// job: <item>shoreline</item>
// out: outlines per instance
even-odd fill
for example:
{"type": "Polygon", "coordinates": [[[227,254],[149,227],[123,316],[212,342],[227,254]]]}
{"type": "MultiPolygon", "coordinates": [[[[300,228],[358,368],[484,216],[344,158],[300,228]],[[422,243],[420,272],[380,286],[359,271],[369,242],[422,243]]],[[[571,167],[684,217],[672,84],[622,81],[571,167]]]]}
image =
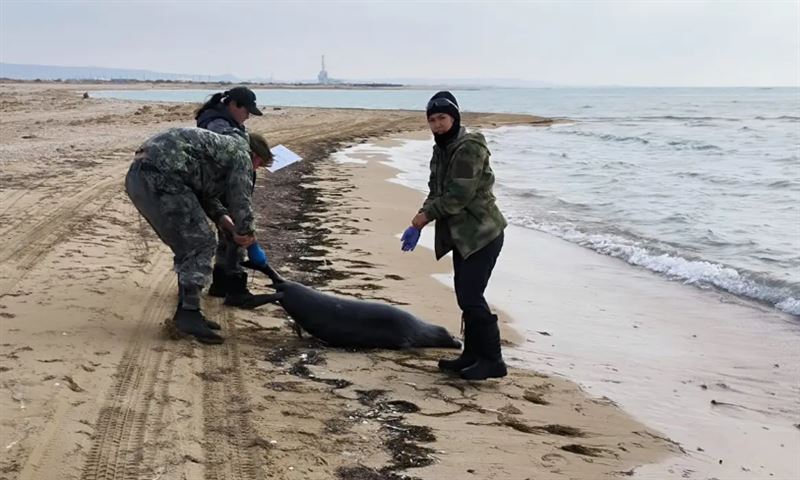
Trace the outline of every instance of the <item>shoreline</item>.
{"type": "MultiPolygon", "coordinates": [[[[204,298],[204,311],[222,324],[227,343],[217,348],[166,339],[160,326],[172,316],[176,288],[170,255],[129,204],[120,185],[135,146],[158,129],[191,124],[192,105],[138,104],[80,99],[80,90],[0,83],[2,172],[0,176],[3,258],[0,268],[0,319],[3,329],[0,410],[0,436],[7,440],[0,462],[0,479],[88,478],[112,466],[128,475],[197,478],[371,478],[404,474],[416,478],[458,477],[471,470],[482,478],[614,477],[618,471],[655,461],[675,451],[675,447],[608,402],[590,398],[571,382],[515,368],[507,381],[470,385],[441,376],[434,361],[447,350],[353,352],[328,348],[309,338],[297,339],[277,306],[250,312],[223,307],[217,299],[204,298]]],[[[429,307],[453,323],[452,294],[433,279],[410,270],[400,279],[378,274],[393,257],[399,253],[392,223],[387,243],[367,225],[360,199],[347,196],[346,171],[324,159],[343,145],[425,127],[417,112],[284,109],[248,123],[275,144],[284,143],[306,159],[295,168],[260,178],[255,196],[259,230],[271,259],[287,276],[323,288],[333,288],[352,295],[381,296],[380,284],[393,285],[388,300],[405,303],[416,312],[429,307]],[[440,292],[419,306],[417,280],[440,292]],[[363,239],[378,241],[375,252],[346,245],[363,239]],[[344,279],[340,272],[361,272],[344,279]]],[[[473,119],[487,126],[528,121],[536,117],[474,114],[473,119]]],[[[266,280],[252,277],[249,287],[258,292],[266,287],[266,280]]],[[[379,194],[385,190],[383,178],[375,178],[379,194]]],[[[398,203],[377,195],[390,208],[398,203]]]]}
{"type": "MultiPolygon", "coordinates": [[[[487,299],[507,315],[526,340],[514,349],[517,363],[578,381],[594,397],[609,397],[645,423],[662,431],[686,448],[686,454],[634,470],[636,478],[756,478],[768,474],[773,478],[791,478],[799,466],[786,457],[800,443],[793,420],[798,413],[796,375],[800,375],[797,351],[787,347],[785,337],[798,334],[792,316],[727,293],[705,290],[675,282],[612,257],[602,255],[546,233],[509,226],[504,249],[487,292],[487,299]]],[[[378,141],[371,147],[351,149],[356,160],[361,154],[396,169],[388,182],[406,186],[422,201],[421,184],[411,189],[408,168],[423,168],[403,160],[409,153],[403,148],[387,149],[378,141]]],[[[438,272],[433,274],[444,286],[452,284],[448,273],[438,272]]],[[[419,245],[432,249],[432,236],[424,233],[419,245]]]]}
{"type": "MultiPolygon", "coordinates": [[[[350,83],[338,84],[286,83],[223,82],[205,82],[149,80],[113,81],[81,80],[68,80],[64,81],[52,80],[39,80],[0,78],[0,84],[61,85],[71,89],[78,90],[83,86],[89,86],[93,90],[171,89],[206,89],[211,88],[224,90],[230,87],[239,85],[257,89],[287,89],[306,90],[310,89],[341,90],[367,89],[374,90],[419,90],[453,88],[445,84],[415,85],[376,83],[350,83]]],[[[475,85],[471,86],[456,86],[461,90],[477,90],[487,88],[521,88],[519,87],[499,87],[475,85]]]]}
{"type": "MultiPolygon", "coordinates": [[[[364,272],[357,272],[343,279],[333,279],[325,289],[337,294],[354,295],[360,298],[386,300],[385,290],[391,290],[391,299],[423,318],[445,326],[452,332],[458,332],[459,316],[451,287],[435,278],[452,272],[447,258],[435,263],[431,251],[419,249],[412,254],[399,252],[399,235],[410,216],[407,211],[415,212],[423,197],[418,192],[388,181],[395,176],[397,170],[385,164],[381,155],[368,152],[370,145],[392,146],[397,143],[398,134],[388,138],[375,138],[363,145],[367,151],[349,155],[355,162],[339,163],[340,155],[335,154],[332,162],[320,164],[326,173],[319,176],[314,185],[323,192],[322,198],[333,205],[333,212],[345,200],[336,200],[343,195],[334,192],[344,191],[350,199],[346,206],[358,213],[338,222],[321,222],[330,231],[328,244],[316,251],[321,262],[324,254],[326,268],[339,271],[347,270],[354,258],[369,260],[374,257],[382,260],[373,264],[364,272]],[[371,282],[365,291],[352,285],[352,277],[361,277],[363,283],[371,282]],[[340,251],[344,247],[348,248],[351,255],[340,251]]],[[[627,445],[626,433],[640,441],[644,437],[661,441],[662,457],[667,450],[677,455],[678,447],[658,434],[648,432],[641,426],[625,433],[614,429],[616,421],[600,421],[603,427],[584,417],[586,412],[579,414],[580,422],[587,422],[579,428],[561,425],[566,430],[579,431],[583,428],[590,429],[587,447],[609,452],[607,442],[599,437],[619,435],[616,446],[627,445]],[[606,429],[600,435],[598,428],[606,429]]],[[[518,346],[526,339],[517,329],[521,325],[513,323],[502,308],[494,310],[500,315],[502,336],[507,358],[515,355],[510,347],[518,346]]],[[[528,391],[530,398],[543,399],[556,391],[566,391],[563,386],[553,387],[552,382],[563,381],[557,376],[548,376],[549,387],[533,387],[528,391]]],[[[457,466],[452,464],[452,471],[443,459],[438,470],[433,466],[423,478],[452,478],[446,475],[455,475],[457,466]]],[[[511,376],[496,383],[498,389],[523,381],[515,376],[525,371],[539,377],[541,373],[513,367],[511,376]]],[[[569,422],[577,421],[568,412],[551,412],[531,413],[545,416],[547,422],[557,418],[569,422]]],[[[615,472],[581,472],[577,478],[602,478],[615,472]]],[[[536,447],[529,444],[519,455],[537,456],[536,447]]],[[[615,405],[606,398],[591,397],[591,402],[608,406],[615,405]]],[[[532,459],[528,465],[518,465],[523,470],[533,468],[537,461],[532,459]]],[[[624,469],[630,475],[645,461],[624,469]]],[[[435,357],[426,356],[434,366],[430,372],[436,376],[435,357]]],[[[553,452],[542,452],[542,459],[555,458],[553,452]]],[[[481,455],[478,451],[463,456],[471,459],[481,455]]],[[[512,459],[491,464],[516,464],[512,459]]],[[[505,444],[501,450],[506,451],[515,447],[505,444]]],[[[518,478],[512,472],[506,472],[511,476],[498,478],[518,478]]],[[[513,360],[512,365],[521,365],[518,360],[513,360]]]]}

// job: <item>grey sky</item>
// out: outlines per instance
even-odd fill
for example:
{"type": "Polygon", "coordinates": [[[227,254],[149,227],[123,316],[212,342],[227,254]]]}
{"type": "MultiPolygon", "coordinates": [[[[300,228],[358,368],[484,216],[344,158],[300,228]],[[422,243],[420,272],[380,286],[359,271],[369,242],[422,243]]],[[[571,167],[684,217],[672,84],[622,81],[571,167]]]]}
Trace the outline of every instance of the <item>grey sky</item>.
{"type": "Polygon", "coordinates": [[[744,2],[716,1],[625,2],[595,1],[529,2],[452,2],[376,1],[372,2],[140,1],[32,1],[0,0],[0,58],[1,62],[132,68],[179,73],[214,74],[231,73],[240,77],[274,77],[278,79],[311,79],[319,69],[319,56],[325,53],[330,74],[335,78],[364,79],[395,77],[458,78],[514,78],[580,85],[612,84],[633,85],[800,85],[800,4],[799,0],[744,2]]]}

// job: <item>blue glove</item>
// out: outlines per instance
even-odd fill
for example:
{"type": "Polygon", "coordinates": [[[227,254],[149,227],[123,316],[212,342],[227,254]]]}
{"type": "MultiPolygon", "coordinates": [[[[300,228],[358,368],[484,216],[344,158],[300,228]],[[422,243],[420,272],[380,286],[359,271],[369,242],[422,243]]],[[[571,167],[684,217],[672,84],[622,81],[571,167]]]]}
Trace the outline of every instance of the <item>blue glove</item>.
{"type": "Polygon", "coordinates": [[[402,251],[413,251],[420,237],[421,230],[414,227],[410,225],[404,232],[401,238],[402,246],[402,251]]]}
{"type": "Polygon", "coordinates": [[[247,250],[248,254],[248,258],[255,264],[260,267],[266,266],[268,261],[267,257],[265,253],[257,242],[250,245],[247,250]]]}

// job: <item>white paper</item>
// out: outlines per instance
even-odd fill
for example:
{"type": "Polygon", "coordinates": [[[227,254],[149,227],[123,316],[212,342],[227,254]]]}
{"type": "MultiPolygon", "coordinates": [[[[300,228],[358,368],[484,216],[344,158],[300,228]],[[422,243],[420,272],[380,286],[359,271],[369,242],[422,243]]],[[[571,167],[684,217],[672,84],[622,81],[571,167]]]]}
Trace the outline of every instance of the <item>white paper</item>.
{"type": "Polygon", "coordinates": [[[271,166],[266,169],[269,171],[274,172],[299,161],[303,159],[302,158],[287,148],[282,145],[277,145],[269,149],[273,155],[273,162],[271,166]]]}

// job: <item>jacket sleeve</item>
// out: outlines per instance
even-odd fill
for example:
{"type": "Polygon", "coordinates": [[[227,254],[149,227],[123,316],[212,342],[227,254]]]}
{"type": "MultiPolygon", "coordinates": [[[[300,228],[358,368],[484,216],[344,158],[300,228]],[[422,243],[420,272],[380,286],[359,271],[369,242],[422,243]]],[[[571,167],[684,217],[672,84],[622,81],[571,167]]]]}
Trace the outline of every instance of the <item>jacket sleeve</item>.
{"type": "Polygon", "coordinates": [[[219,198],[211,197],[204,197],[201,202],[202,207],[209,218],[216,224],[218,223],[220,218],[224,215],[229,215],[228,211],[223,205],[219,198]]]}
{"type": "Polygon", "coordinates": [[[444,182],[442,194],[424,205],[423,211],[430,221],[455,215],[464,209],[474,197],[481,177],[488,151],[477,142],[469,141],[462,145],[454,152],[448,174],[444,182]]]}
{"type": "Polygon", "coordinates": [[[233,220],[236,227],[236,233],[240,235],[252,235],[255,231],[255,222],[251,202],[251,198],[254,186],[253,183],[253,173],[251,160],[245,152],[239,152],[228,177],[226,193],[226,197],[229,208],[229,213],[233,220]]]}
{"type": "MultiPolygon", "coordinates": [[[[424,201],[422,206],[418,213],[426,212],[427,207],[428,208],[435,198],[435,189],[436,175],[434,166],[435,158],[436,157],[432,157],[430,167],[430,174],[428,184],[429,191],[428,195],[424,201]]],[[[425,216],[428,216],[427,212],[425,216]]]]}

